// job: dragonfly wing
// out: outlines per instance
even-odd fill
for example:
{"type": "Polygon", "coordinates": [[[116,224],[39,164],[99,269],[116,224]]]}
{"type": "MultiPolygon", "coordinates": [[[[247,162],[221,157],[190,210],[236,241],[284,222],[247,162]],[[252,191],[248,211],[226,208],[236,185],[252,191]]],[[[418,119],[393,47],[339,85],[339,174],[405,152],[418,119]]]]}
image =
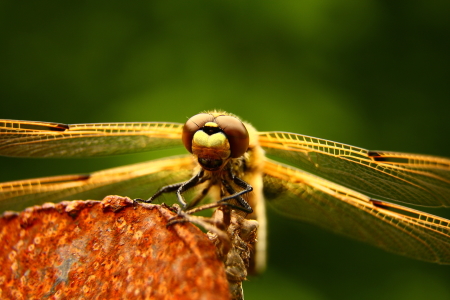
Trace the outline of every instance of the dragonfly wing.
{"type": "Polygon", "coordinates": [[[162,159],[104,170],[85,175],[75,175],[57,176],[0,183],[0,211],[11,210],[19,211],[32,205],[38,205],[48,202],[58,202],[64,200],[100,200],[110,194],[127,196],[131,198],[142,198],[146,199],[153,195],[158,189],[166,185],[185,181],[192,177],[196,164],[191,155],[186,155],[162,159]]]}
{"type": "Polygon", "coordinates": [[[138,123],[109,123],[65,124],[31,121],[7,120],[0,120],[0,155],[20,157],[88,157],[120,154],[162,149],[181,145],[182,124],[176,123],[160,123],[156,122],[138,123]]]}
{"type": "Polygon", "coordinates": [[[450,224],[449,220],[398,205],[373,199],[367,196],[298,169],[269,160],[265,163],[264,188],[265,199],[279,212],[290,217],[310,222],[333,231],[371,244],[395,253],[430,262],[445,264],[450,264],[450,224]]]}
{"type": "Polygon", "coordinates": [[[260,143],[268,155],[278,159],[284,160],[298,168],[377,198],[402,202],[425,206],[450,206],[450,160],[437,157],[393,152],[371,151],[365,149],[330,141],[298,134],[279,132],[262,132],[259,136],[260,143]]]}

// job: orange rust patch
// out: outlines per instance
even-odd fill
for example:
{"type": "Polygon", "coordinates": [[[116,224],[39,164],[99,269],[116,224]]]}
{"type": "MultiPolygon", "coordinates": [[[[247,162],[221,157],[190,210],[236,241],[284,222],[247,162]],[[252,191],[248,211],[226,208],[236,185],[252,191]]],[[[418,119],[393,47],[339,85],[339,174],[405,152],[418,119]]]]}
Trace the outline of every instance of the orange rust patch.
{"type": "Polygon", "coordinates": [[[73,201],[30,208],[19,214],[8,213],[0,219],[0,267],[2,271],[0,279],[0,294],[2,299],[25,299],[36,298],[64,299],[69,298],[102,299],[229,299],[230,295],[223,264],[217,257],[215,248],[202,231],[188,222],[166,227],[167,221],[175,214],[165,206],[133,203],[130,199],[117,196],[110,196],[101,201],[73,201]]]}

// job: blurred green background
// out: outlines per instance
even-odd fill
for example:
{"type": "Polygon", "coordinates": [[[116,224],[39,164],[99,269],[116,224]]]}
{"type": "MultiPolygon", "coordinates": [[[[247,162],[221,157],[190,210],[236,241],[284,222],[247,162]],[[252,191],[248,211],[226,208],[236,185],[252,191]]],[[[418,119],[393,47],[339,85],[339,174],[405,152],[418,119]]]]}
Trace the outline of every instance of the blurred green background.
{"type": "MultiPolygon", "coordinates": [[[[203,110],[218,108],[237,114],[260,130],[283,130],[324,138],[371,149],[424,153],[450,157],[449,133],[450,1],[380,1],[370,0],[348,1],[318,0],[296,1],[89,1],[44,1],[25,2],[3,0],[0,4],[0,118],[48,121],[67,123],[132,121],[164,121],[183,122],[189,117],[203,110]]],[[[390,254],[358,242],[332,234],[310,225],[283,218],[269,211],[269,267],[263,275],[249,278],[244,286],[246,299],[450,299],[450,267],[429,264],[390,254]]],[[[107,158],[76,160],[51,160],[0,158],[0,181],[61,174],[83,173],[168,155],[164,152],[107,158]]],[[[433,213],[449,217],[448,211],[428,210],[433,213]]]]}

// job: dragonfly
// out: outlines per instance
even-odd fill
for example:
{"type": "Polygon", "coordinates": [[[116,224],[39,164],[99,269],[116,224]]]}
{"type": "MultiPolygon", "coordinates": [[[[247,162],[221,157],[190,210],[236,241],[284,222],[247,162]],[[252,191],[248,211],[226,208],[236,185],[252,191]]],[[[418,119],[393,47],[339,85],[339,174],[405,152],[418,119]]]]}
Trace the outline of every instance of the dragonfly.
{"type": "Polygon", "coordinates": [[[339,234],[362,241],[394,253],[433,263],[450,264],[450,220],[401,205],[406,204],[431,207],[450,207],[450,159],[426,155],[370,150],[300,134],[284,132],[258,132],[251,124],[241,121],[237,116],[221,111],[209,111],[193,116],[185,124],[167,122],[66,124],[36,121],[0,120],[0,155],[18,157],[63,158],[76,158],[123,154],[184,146],[191,153],[184,155],[164,158],[85,174],[56,176],[0,183],[0,210],[10,210],[48,202],[79,199],[101,199],[108,194],[119,194],[139,198],[171,192],[175,193],[182,208],[187,209],[208,194],[212,203],[229,204],[244,211],[249,219],[255,219],[259,222],[256,264],[262,269],[265,259],[265,203],[287,217],[312,223],[339,234]],[[185,198],[185,191],[196,188],[190,200],[185,198]]]}

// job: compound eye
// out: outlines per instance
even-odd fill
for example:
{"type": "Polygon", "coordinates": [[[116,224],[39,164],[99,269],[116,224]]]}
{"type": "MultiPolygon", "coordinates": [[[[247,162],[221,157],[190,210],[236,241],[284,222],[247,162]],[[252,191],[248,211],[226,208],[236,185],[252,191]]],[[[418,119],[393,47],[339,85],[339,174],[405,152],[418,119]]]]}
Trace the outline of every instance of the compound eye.
{"type": "Polygon", "coordinates": [[[218,124],[221,129],[225,134],[230,144],[231,156],[233,158],[237,158],[243,155],[247,151],[249,144],[249,135],[245,126],[240,120],[236,118],[231,116],[222,115],[215,118],[215,122],[218,124]]]}
{"type": "Polygon", "coordinates": [[[214,122],[214,118],[211,114],[202,113],[194,116],[189,119],[188,120],[183,126],[182,141],[186,149],[191,153],[192,153],[192,142],[194,134],[200,129],[208,122],[214,122]]]}

